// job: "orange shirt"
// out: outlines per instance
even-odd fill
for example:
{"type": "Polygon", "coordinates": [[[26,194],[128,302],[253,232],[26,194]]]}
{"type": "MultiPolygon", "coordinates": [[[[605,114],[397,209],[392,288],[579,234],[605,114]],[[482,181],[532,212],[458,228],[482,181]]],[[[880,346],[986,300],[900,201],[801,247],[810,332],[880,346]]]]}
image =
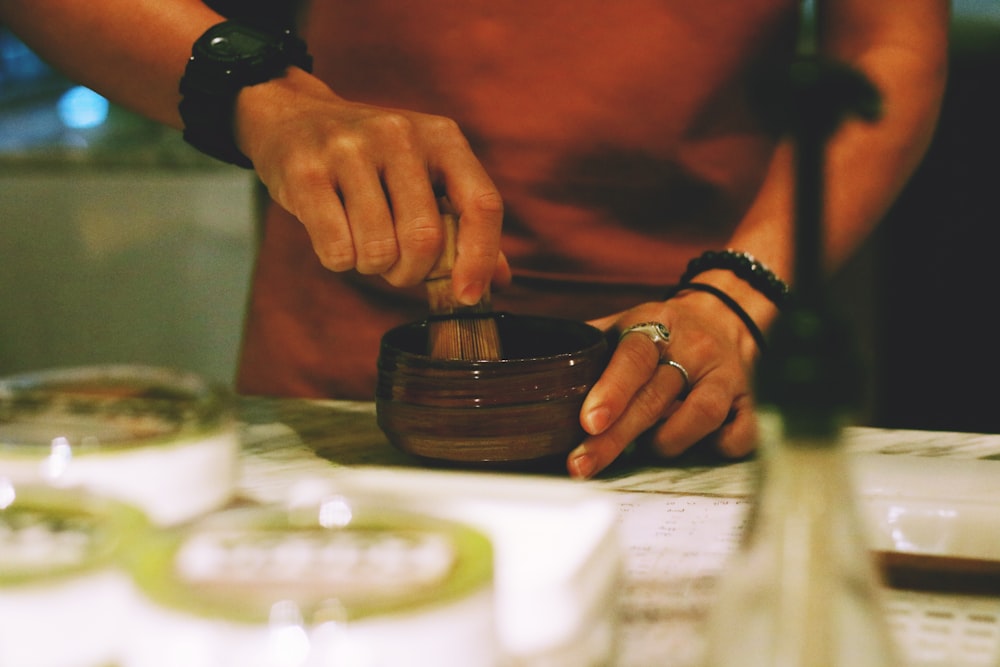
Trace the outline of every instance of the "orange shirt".
{"type": "MultiPolygon", "coordinates": [[[[662,295],[692,257],[706,249],[723,247],[758,189],[776,139],[763,129],[750,95],[758,78],[786,65],[794,50],[798,17],[796,0],[735,0],[712,2],[681,0],[491,0],[400,2],[396,0],[312,0],[304,33],[316,60],[315,73],[346,99],[449,116],[458,121],[505,200],[504,249],[515,273],[515,286],[494,295],[495,309],[585,319],[605,315],[662,295]]],[[[378,339],[388,327],[427,314],[422,291],[400,292],[377,280],[326,271],[314,257],[303,227],[277,207],[271,207],[255,279],[238,386],[247,393],[371,399],[373,395],[378,339]]]]}

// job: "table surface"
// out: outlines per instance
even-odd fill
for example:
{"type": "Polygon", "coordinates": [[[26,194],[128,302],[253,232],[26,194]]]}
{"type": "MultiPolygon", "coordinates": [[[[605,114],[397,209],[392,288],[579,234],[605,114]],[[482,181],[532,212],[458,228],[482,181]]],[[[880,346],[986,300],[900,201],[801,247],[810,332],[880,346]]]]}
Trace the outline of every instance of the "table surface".
{"type": "MultiPolygon", "coordinates": [[[[582,483],[611,493],[617,505],[626,573],[620,604],[622,634],[617,666],[644,667],[651,665],[695,666],[705,617],[711,603],[711,585],[736,544],[752,494],[754,461],[723,461],[707,453],[695,452],[668,463],[646,459],[636,452],[624,457],[598,478],[582,483]]],[[[392,447],[377,427],[373,403],[271,399],[244,397],[239,402],[242,443],[242,491],[256,497],[279,496],[297,478],[353,466],[424,467],[428,465],[392,447]]],[[[1000,597],[886,589],[887,614],[907,665],[1000,666],[1000,597]]],[[[900,456],[892,462],[926,465],[932,476],[936,460],[1000,461],[1000,435],[991,435],[878,429],[853,427],[843,433],[848,454],[900,456]]],[[[565,472],[559,464],[511,473],[565,479],[565,472]]],[[[938,495],[963,492],[961,479],[944,480],[939,474],[938,495]]],[[[1000,502],[1000,477],[995,498],[1000,502]]]]}

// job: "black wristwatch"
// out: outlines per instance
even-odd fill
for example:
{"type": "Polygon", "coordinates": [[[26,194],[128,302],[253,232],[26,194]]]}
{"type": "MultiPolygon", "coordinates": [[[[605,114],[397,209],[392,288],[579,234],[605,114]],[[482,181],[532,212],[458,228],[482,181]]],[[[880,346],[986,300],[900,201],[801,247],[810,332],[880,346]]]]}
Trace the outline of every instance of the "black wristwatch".
{"type": "Polygon", "coordinates": [[[292,65],[311,72],[312,60],[304,42],[289,29],[275,34],[264,32],[236,21],[226,21],[212,27],[196,41],[180,85],[181,100],[179,110],[184,126],[184,139],[198,150],[220,160],[252,169],[252,162],[236,147],[233,130],[233,115],[236,96],[242,88],[280,77],[292,65]]]}

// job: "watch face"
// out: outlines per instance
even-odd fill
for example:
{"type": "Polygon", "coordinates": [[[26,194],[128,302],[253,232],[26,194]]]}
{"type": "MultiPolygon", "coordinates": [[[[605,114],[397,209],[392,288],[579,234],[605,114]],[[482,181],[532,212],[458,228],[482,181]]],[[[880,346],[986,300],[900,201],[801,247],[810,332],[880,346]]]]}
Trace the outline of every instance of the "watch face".
{"type": "Polygon", "coordinates": [[[268,49],[273,40],[266,35],[244,27],[238,28],[231,28],[218,34],[208,34],[205,42],[204,47],[214,59],[219,60],[235,61],[243,59],[257,57],[268,49]]]}
{"type": "Polygon", "coordinates": [[[273,34],[232,21],[226,21],[212,27],[196,41],[179,87],[182,98],[178,108],[185,128],[184,139],[201,151],[224,161],[248,168],[252,167],[250,160],[240,152],[233,141],[232,115],[235,97],[240,89],[279,77],[292,65],[311,72],[312,60],[304,42],[295,35],[291,28],[276,30],[273,34]]]}

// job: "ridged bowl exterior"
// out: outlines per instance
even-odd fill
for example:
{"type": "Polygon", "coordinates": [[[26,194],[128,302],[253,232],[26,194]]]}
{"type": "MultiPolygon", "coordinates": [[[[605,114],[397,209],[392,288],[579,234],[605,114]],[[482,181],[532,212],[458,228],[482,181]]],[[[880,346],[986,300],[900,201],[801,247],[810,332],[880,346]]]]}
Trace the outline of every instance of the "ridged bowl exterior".
{"type": "Polygon", "coordinates": [[[529,461],[567,453],[584,438],[578,415],[585,396],[607,364],[608,346],[603,332],[585,323],[562,319],[497,313],[496,318],[505,357],[498,361],[437,360],[427,355],[428,322],[414,322],[391,330],[383,336],[379,354],[376,405],[378,423],[390,442],[401,450],[430,459],[474,463],[529,461]]]}

